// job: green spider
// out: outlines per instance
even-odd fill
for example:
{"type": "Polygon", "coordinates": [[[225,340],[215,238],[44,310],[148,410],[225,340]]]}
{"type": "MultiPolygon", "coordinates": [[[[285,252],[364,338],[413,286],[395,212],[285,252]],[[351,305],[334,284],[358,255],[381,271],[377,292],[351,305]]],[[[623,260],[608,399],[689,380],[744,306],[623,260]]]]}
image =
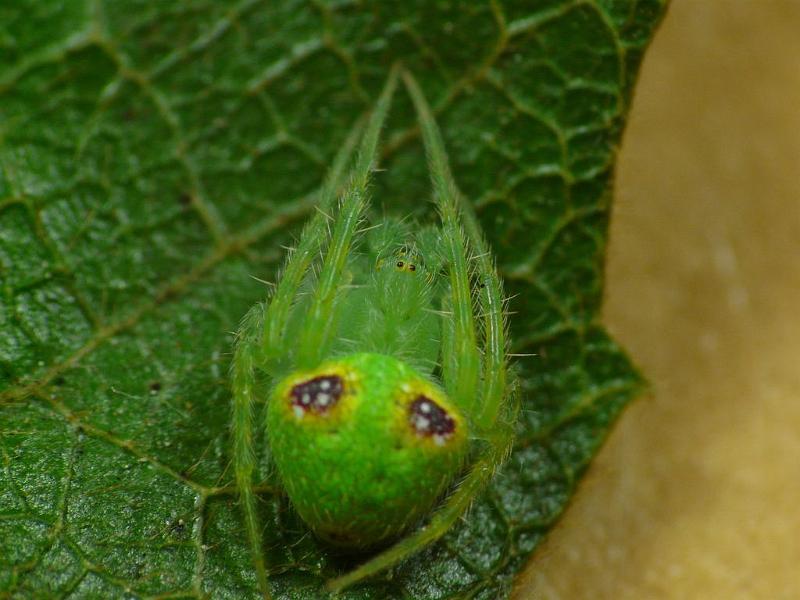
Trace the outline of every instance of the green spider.
{"type": "Polygon", "coordinates": [[[351,159],[347,149],[342,150],[320,194],[319,210],[306,225],[267,303],[256,304],[243,320],[237,338],[232,370],[234,405],[232,426],[235,473],[259,586],[265,598],[270,597],[253,481],[255,465],[254,404],[267,402],[264,422],[271,458],[294,509],[321,540],[346,549],[378,549],[376,555],[357,568],[327,583],[333,593],[399,563],[443,536],[484,488],[510,451],[518,408],[507,366],[503,287],[474,213],[455,185],[437,125],[418,85],[408,71],[395,66],[366,126],[352,169],[343,186],[341,174],[351,159]],[[401,75],[416,109],[427,155],[440,226],[413,227],[406,221],[390,219],[364,228],[369,209],[368,183],[377,162],[379,135],[401,75]],[[269,392],[260,395],[262,379],[267,379],[269,392]]]}

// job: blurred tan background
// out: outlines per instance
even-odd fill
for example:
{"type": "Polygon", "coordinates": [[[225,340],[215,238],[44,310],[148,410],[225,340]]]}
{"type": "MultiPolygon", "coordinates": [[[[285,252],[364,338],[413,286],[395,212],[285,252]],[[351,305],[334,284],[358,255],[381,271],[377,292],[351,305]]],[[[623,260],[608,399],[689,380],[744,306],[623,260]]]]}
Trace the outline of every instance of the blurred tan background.
{"type": "Polygon", "coordinates": [[[645,61],[619,164],[609,260],[604,321],[652,381],[652,394],[637,401],[622,417],[561,522],[519,581],[517,599],[800,599],[800,0],[674,0],[645,61]]]}

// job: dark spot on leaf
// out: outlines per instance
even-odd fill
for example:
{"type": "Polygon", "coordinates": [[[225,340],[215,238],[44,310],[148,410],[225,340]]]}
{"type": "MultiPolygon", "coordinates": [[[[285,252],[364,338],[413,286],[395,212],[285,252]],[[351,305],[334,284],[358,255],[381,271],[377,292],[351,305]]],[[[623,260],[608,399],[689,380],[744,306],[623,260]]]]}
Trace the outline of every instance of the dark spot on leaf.
{"type": "Polygon", "coordinates": [[[149,384],[149,388],[152,393],[156,393],[162,389],[162,384],[158,381],[154,381],[149,384]]]}
{"type": "Polygon", "coordinates": [[[132,566],[131,574],[133,579],[141,579],[142,575],[144,564],[143,562],[137,562],[132,566]]]}
{"type": "Polygon", "coordinates": [[[180,194],[178,198],[178,202],[181,206],[186,207],[187,207],[191,204],[192,200],[191,195],[185,192],[180,194]]]}
{"type": "Polygon", "coordinates": [[[174,536],[180,538],[184,537],[185,532],[186,533],[187,529],[185,521],[181,518],[173,522],[170,528],[170,533],[174,536]]]}

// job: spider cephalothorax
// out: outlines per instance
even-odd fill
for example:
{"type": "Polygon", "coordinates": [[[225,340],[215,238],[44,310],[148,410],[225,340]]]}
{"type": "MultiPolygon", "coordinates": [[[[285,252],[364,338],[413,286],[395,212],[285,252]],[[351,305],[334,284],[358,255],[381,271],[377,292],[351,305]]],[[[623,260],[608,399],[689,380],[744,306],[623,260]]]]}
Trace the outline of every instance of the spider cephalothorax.
{"type": "Polygon", "coordinates": [[[366,549],[395,542],[355,570],[329,582],[329,588],[335,591],[391,566],[443,536],[484,487],[511,447],[516,409],[508,383],[502,285],[470,205],[462,199],[449,170],[440,135],[419,87],[408,72],[402,75],[416,108],[430,167],[434,201],[442,223],[418,227],[406,221],[387,219],[362,228],[369,214],[367,185],[376,161],[379,135],[400,71],[395,68],[367,124],[355,163],[344,186],[341,175],[350,155],[341,155],[321,193],[319,211],[308,223],[269,300],[250,310],[239,331],[233,366],[235,467],[247,530],[262,592],[270,596],[253,491],[254,456],[253,405],[266,400],[266,435],[279,478],[298,514],[319,537],[339,547],[366,549]],[[269,379],[271,391],[264,397],[257,397],[259,372],[269,379]]]}

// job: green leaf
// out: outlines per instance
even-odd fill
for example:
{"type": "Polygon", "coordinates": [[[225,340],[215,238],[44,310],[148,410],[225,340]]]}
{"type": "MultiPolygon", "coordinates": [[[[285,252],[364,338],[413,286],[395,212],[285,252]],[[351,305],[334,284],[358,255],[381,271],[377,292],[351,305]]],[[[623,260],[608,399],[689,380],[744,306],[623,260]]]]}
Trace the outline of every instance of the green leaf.
{"type": "MultiPolygon", "coordinates": [[[[505,598],[515,575],[560,514],[614,418],[640,387],[641,379],[598,322],[613,165],[641,56],[663,11],[663,0],[563,0],[428,2],[245,0],[238,2],[72,2],[21,0],[0,9],[0,597],[256,597],[255,580],[231,481],[228,433],[230,333],[249,306],[266,294],[254,276],[270,280],[292,234],[310,211],[311,195],[353,123],[372,104],[392,62],[400,57],[416,75],[436,110],[458,182],[477,207],[512,294],[514,352],[522,378],[523,406],[518,442],[508,463],[465,521],[434,546],[384,578],[346,592],[345,598],[505,598]]],[[[320,583],[354,562],[325,551],[303,527],[282,498],[265,488],[262,495],[271,570],[282,598],[321,598],[320,583]]],[[[400,93],[390,123],[384,165],[374,187],[376,202],[396,212],[427,213],[427,172],[410,102],[400,93]]]]}

